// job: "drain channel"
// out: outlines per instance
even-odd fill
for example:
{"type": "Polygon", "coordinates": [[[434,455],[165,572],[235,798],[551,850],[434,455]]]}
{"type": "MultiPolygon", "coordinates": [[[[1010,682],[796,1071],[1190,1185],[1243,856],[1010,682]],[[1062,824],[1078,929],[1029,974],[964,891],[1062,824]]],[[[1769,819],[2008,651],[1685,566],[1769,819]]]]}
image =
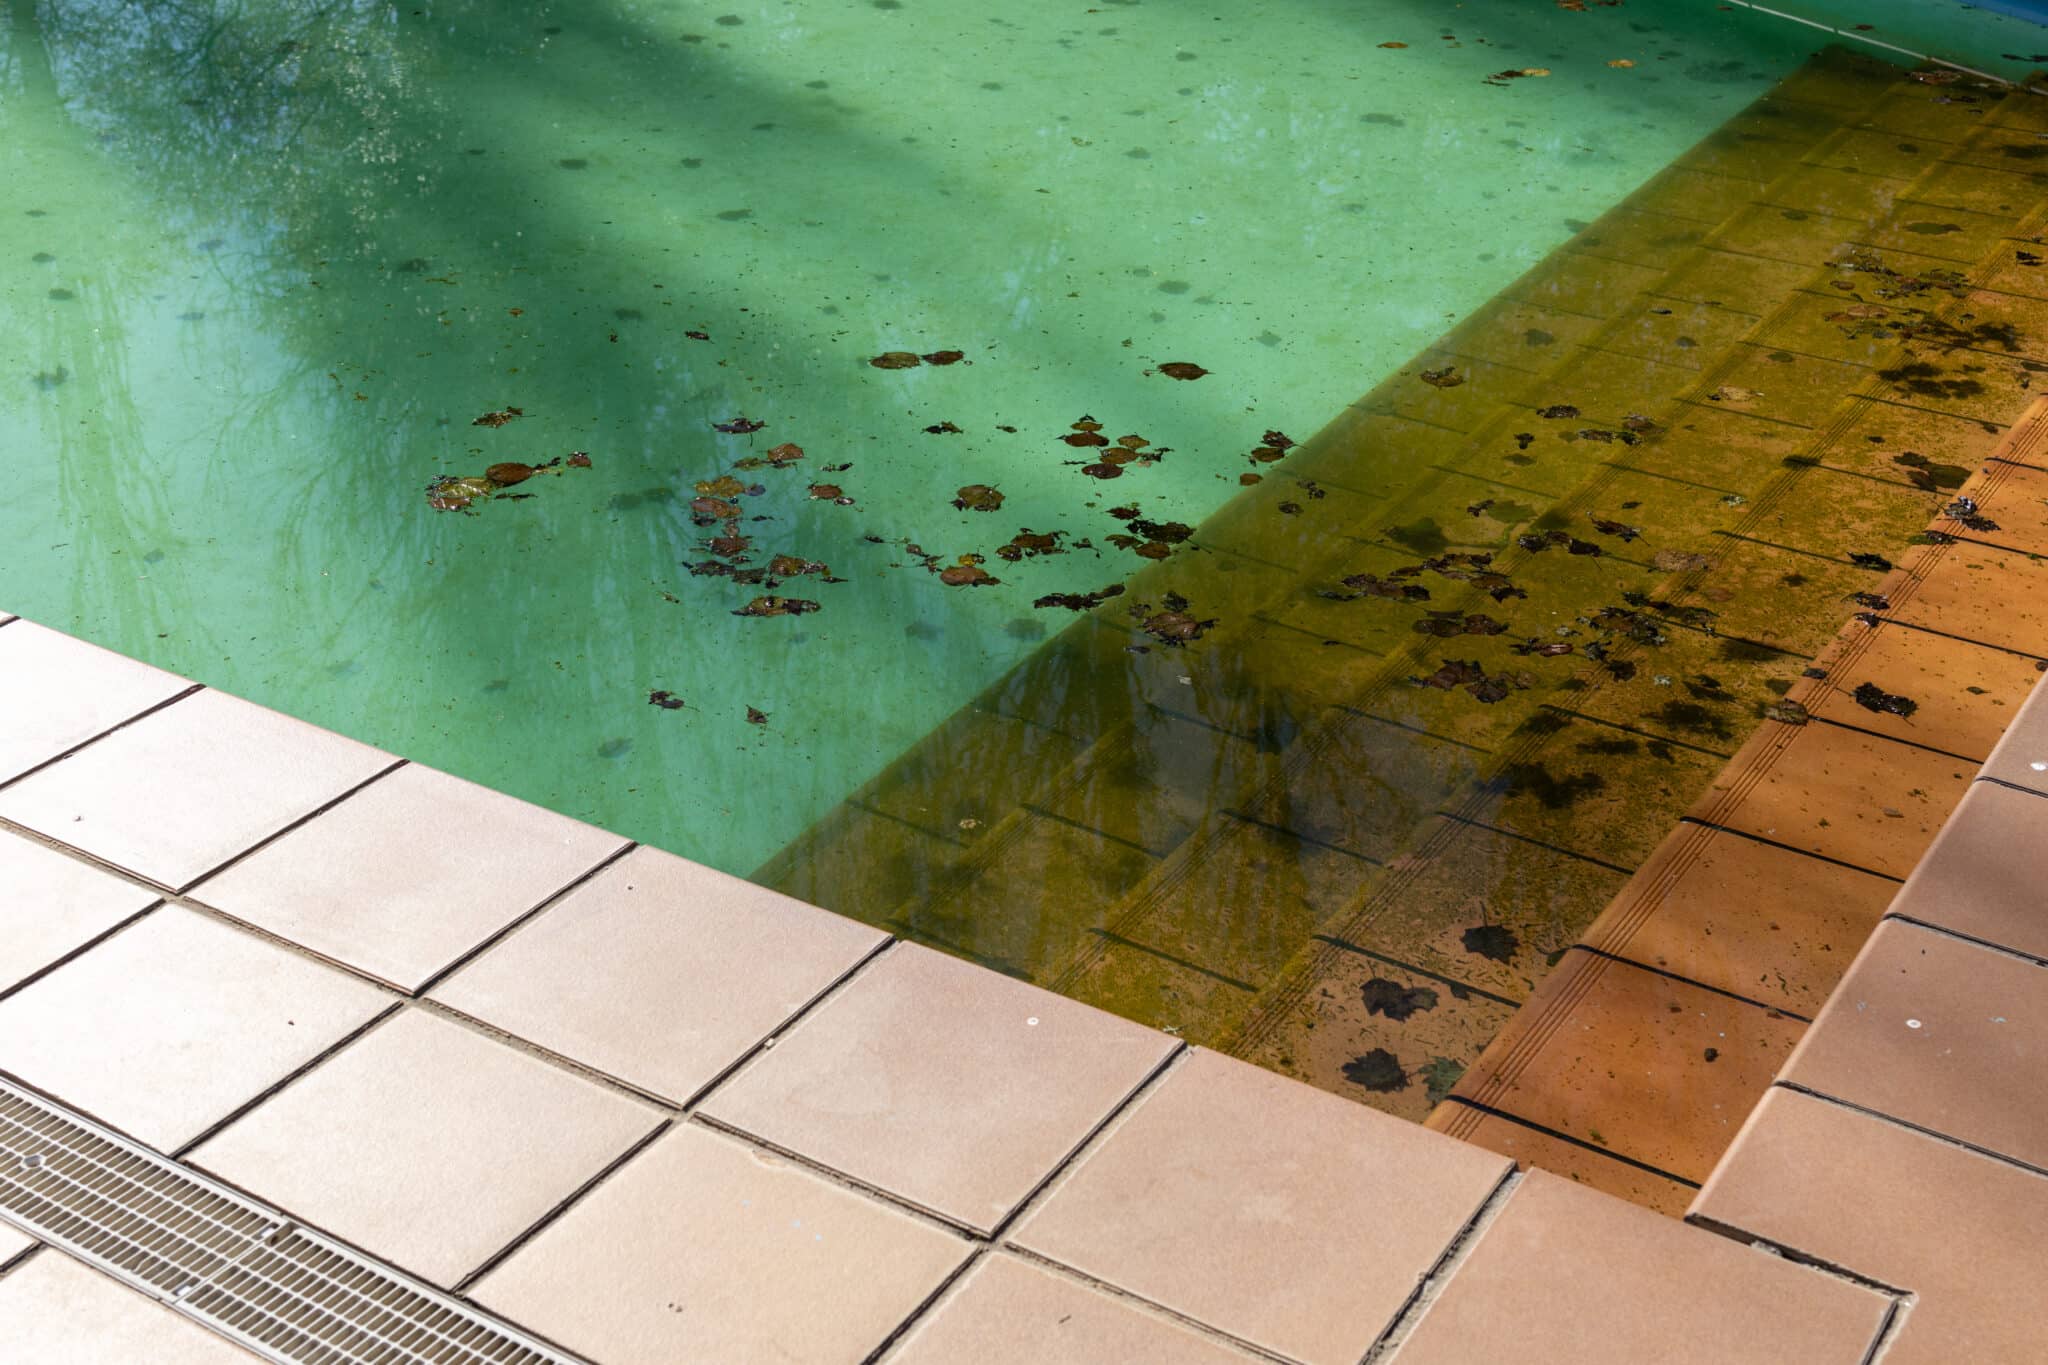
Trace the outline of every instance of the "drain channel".
{"type": "Polygon", "coordinates": [[[206,1177],[0,1079],[0,1216],[36,1238],[62,1248],[270,1360],[305,1365],[575,1365],[575,1360],[393,1268],[379,1264],[206,1177]]]}

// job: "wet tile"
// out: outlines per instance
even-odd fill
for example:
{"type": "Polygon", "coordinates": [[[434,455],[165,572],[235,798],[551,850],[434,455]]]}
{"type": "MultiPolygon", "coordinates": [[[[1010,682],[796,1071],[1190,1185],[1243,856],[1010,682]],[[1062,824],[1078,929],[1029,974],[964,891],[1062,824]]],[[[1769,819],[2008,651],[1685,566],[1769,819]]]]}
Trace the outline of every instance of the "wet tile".
{"type": "MultiPolygon", "coordinates": [[[[1963,311],[1955,319],[1961,342],[1997,355],[2041,361],[2048,358],[2048,299],[2003,290],[1977,289],[1968,293],[1963,311]]],[[[2026,268],[2038,271],[2048,267],[2048,252],[2037,251],[2032,254],[2044,264],[2026,268]]]]}
{"type": "Polygon", "coordinates": [[[1714,365],[1730,346],[1754,332],[1761,319],[1723,306],[1688,300],[1666,300],[1651,294],[1616,320],[1598,342],[1606,350],[1694,371],[1714,365]]]}
{"type": "Polygon", "coordinates": [[[1471,432],[1495,415],[1498,409],[1529,382],[1529,372],[1476,357],[1432,348],[1375,390],[1367,402],[1372,409],[1420,421],[1451,432],[1471,432]],[[1425,373],[1443,376],[1433,381],[1424,377],[1425,373]]]}
{"type": "Polygon", "coordinates": [[[1590,339],[1602,327],[1599,319],[1580,313],[1568,312],[1502,297],[1491,301],[1461,323],[1447,336],[1447,344],[1462,354],[1520,369],[1541,370],[1556,362],[1572,346],[1590,339]]]}
{"type": "Polygon", "coordinates": [[[199,692],[0,792],[0,815],[169,888],[180,888],[373,776],[395,761],[391,755],[218,692],[199,692]]]}
{"type": "Polygon", "coordinates": [[[1739,412],[1721,403],[1685,403],[1676,405],[1664,415],[1665,429],[1642,444],[1615,452],[1615,463],[1659,476],[1689,481],[1719,491],[1754,498],[1765,484],[1782,473],[1787,459],[1803,454],[1812,436],[1806,431],[1739,412]]]}
{"type": "Polygon", "coordinates": [[[1715,250],[1812,268],[1814,264],[1859,241],[1867,230],[1867,219],[1845,217],[1764,203],[1751,206],[1734,215],[1713,233],[1709,243],[1715,250]]]}
{"type": "Polygon", "coordinates": [[[1888,623],[1844,636],[1844,647],[1815,661],[1829,676],[1799,697],[1811,712],[1826,719],[1980,761],[1988,755],[2042,675],[2033,659],[1966,641],[1888,623]]]}
{"type": "Polygon", "coordinates": [[[1915,344],[1897,363],[1872,372],[1871,396],[1927,407],[1932,410],[1985,422],[2010,422],[2030,403],[2035,378],[2028,366],[2040,364],[2023,356],[2009,356],[1981,350],[1947,351],[1932,345],[1915,344]]]}
{"type": "Polygon", "coordinates": [[[10,834],[0,835],[0,919],[6,930],[0,937],[0,991],[6,990],[154,903],[158,896],[48,847],[10,834]]]}
{"type": "Polygon", "coordinates": [[[1654,284],[1654,293],[1663,299],[1695,302],[1725,308],[1747,316],[1761,317],[1776,307],[1787,294],[1811,282],[1818,274],[1819,257],[1795,261],[1783,261],[1737,252],[1702,248],[1695,260],[1654,284]]]}
{"type": "Polygon", "coordinates": [[[1733,410],[1797,426],[1820,427],[1828,424],[1845,401],[1866,387],[1873,372],[1861,365],[1804,355],[1760,343],[1746,346],[1731,362],[1711,374],[1692,395],[1701,402],[1717,402],[1733,410]]]}
{"type": "Polygon", "coordinates": [[[946,842],[974,843],[974,829],[991,825],[1013,806],[1063,778],[1087,749],[1084,741],[1023,719],[975,706],[950,716],[928,740],[910,749],[861,789],[858,798],[865,807],[946,842]]]}
{"type": "Polygon", "coordinates": [[[702,1103],[705,1116],[985,1233],[997,1226],[1178,1046],[1173,1038],[907,943],[891,950],[702,1103]]]}
{"type": "Polygon", "coordinates": [[[1568,250],[1639,265],[1668,269],[1678,256],[1697,245],[1710,229],[1710,224],[1693,218],[1674,216],[1632,203],[1611,210],[1571,240],[1568,250]]]}
{"type": "Polygon", "coordinates": [[[1774,1011],[1640,968],[1574,949],[1547,979],[1456,1090],[1457,1096],[1690,1180],[1703,1180],[1793,1046],[1804,1026],[1774,1011]]]}
{"type": "Polygon", "coordinates": [[[1973,265],[1995,249],[2014,225],[2014,218],[2003,214],[1977,212],[1961,207],[1906,201],[1898,204],[1888,220],[1869,232],[1862,240],[1880,248],[1897,249],[1941,258],[1966,266],[1973,265]]]}
{"type": "Polygon", "coordinates": [[[1584,416],[1571,420],[1572,428],[1618,428],[1629,415],[1646,415],[1692,390],[1699,380],[1695,367],[1683,364],[1664,364],[1649,358],[1588,347],[1554,373],[1523,384],[1515,395],[1524,406],[1535,409],[1561,404],[1578,408],[1584,416]]]}
{"type": "Polygon", "coordinates": [[[1698,1188],[1591,1147],[1563,1140],[1510,1118],[1451,1101],[1432,1113],[1426,1126],[1481,1148],[1513,1159],[1521,1170],[1537,1169],[1674,1218],[1682,1216],[1698,1188]]]}
{"type": "Polygon", "coordinates": [[[1899,887],[1896,881],[1706,826],[1687,823],[1677,828],[1585,935],[1587,946],[1810,1018],[1818,1011],[1899,887]]]}
{"type": "Polygon", "coordinates": [[[1924,174],[1950,149],[1944,141],[1880,129],[1851,127],[1826,140],[1809,154],[1807,160],[1814,165],[1886,177],[1911,178],[1924,174]]]}
{"type": "Polygon", "coordinates": [[[695,863],[642,847],[584,884],[437,987],[432,998],[512,1034],[676,1104],[685,1103],[879,946],[887,935],[695,863]]]}
{"type": "Polygon", "coordinates": [[[788,1362],[792,1365],[830,1365],[867,1358],[968,1257],[969,1244],[958,1237],[773,1157],[686,1123],[662,1136],[477,1283],[472,1295],[484,1305],[606,1365],[668,1365],[679,1360],[788,1362]]]}
{"type": "Polygon", "coordinates": [[[2048,926],[2040,912],[2040,888],[2048,879],[2048,800],[2030,791],[2017,791],[1994,782],[1974,782],[1891,906],[1892,913],[2048,960],[2048,926]]]}
{"type": "Polygon", "coordinates": [[[2048,656],[2048,561],[1965,543],[1928,548],[1900,561],[1911,581],[1895,576],[1883,586],[1893,603],[1888,615],[1897,621],[2037,657],[2048,656]]]}
{"type": "Polygon", "coordinates": [[[1814,446],[1812,455],[1826,466],[1863,476],[1908,484],[1927,494],[1934,510],[1953,497],[1960,485],[1980,468],[2004,430],[2001,426],[1891,402],[1875,402],[1860,406],[1853,415],[1814,446]]]}
{"type": "Polygon", "coordinates": [[[1951,207],[2011,220],[2019,217],[2041,200],[2043,183],[2038,172],[2019,168],[2003,169],[1957,163],[1940,164],[1918,180],[1914,188],[1914,198],[1929,207],[1951,207]]]}
{"type": "Polygon", "coordinates": [[[407,1008],[281,1091],[195,1150],[193,1163],[439,1285],[450,1288],[583,1186],[663,1120],[661,1113],[418,1008],[407,1008]]]}
{"type": "Polygon", "coordinates": [[[1497,1185],[1507,1162],[1214,1053],[1198,1052],[1177,1068],[1030,1213],[1014,1238],[1018,1245],[1174,1311],[1309,1365],[1357,1361],[1390,1322],[1417,1283],[1497,1185]]]}
{"type": "Polygon", "coordinates": [[[1768,185],[1764,180],[1747,179],[1674,165],[1655,176],[1626,201],[1631,207],[1715,223],[1727,216],[1731,206],[1744,204],[1760,197],[1768,185]]]}
{"type": "Polygon", "coordinates": [[[1343,711],[1331,714],[1311,739],[1291,754],[1278,782],[1244,810],[1252,819],[1369,859],[1381,862],[1403,850],[1440,803],[1479,774],[1485,755],[1471,746],[1423,734],[1385,720],[1343,711]]]}
{"type": "Polygon", "coordinates": [[[193,899],[411,992],[439,971],[626,845],[625,839],[420,765],[407,764],[197,887],[193,899]]]}
{"type": "Polygon", "coordinates": [[[1955,144],[1940,148],[1940,156],[1949,160],[1975,160],[1974,146],[1983,140],[1978,136],[1987,124],[1987,114],[1996,112],[1997,101],[1972,92],[1967,100],[1956,98],[1952,87],[1902,83],[1892,95],[1868,107],[1859,127],[1912,138],[1917,141],[1955,144]]]}
{"type": "Polygon", "coordinates": [[[1632,302],[1636,296],[1663,278],[1663,270],[1569,252],[1556,252],[1509,287],[1509,297],[1541,307],[1602,318],[1611,318],[1632,302]]]}
{"type": "Polygon", "coordinates": [[[2048,1353],[2048,1334],[2039,1312],[2038,1230],[2048,1219],[2048,1178],[1799,1092],[1774,1087],[1693,1207],[1692,1216],[1745,1238],[1761,1238],[1917,1296],[1885,1358],[1886,1365],[1942,1365],[1957,1361],[2033,1361],[2048,1353]]]}
{"type": "Polygon", "coordinates": [[[751,880],[805,903],[816,905],[871,923],[881,923],[908,901],[926,896],[946,885],[951,869],[963,858],[963,847],[863,807],[854,799],[833,808],[754,873],[751,880]]]}
{"type": "Polygon", "coordinates": [[[1863,308],[1886,308],[1885,312],[1869,317],[1847,311],[1859,306],[1855,300],[1835,290],[1805,290],[1792,295],[1755,336],[1756,342],[1766,348],[1869,367],[1888,364],[1899,348],[1898,327],[1911,316],[1879,304],[1862,304],[1863,308]]]}
{"type": "Polygon", "coordinates": [[[1514,1004],[1382,958],[1346,952],[1310,990],[1283,1024],[1267,1032],[1256,1046],[1235,1050],[1239,1057],[1409,1121],[1420,1122],[1440,1102],[1514,1012],[1514,1004]]]}
{"type": "Polygon", "coordinates": [[[1887,176],[1870,170],[1820,166],[1809,163],[1804,169],[1773,184],[1763,198],[1766,206],[1874,224],[1885,218],[1914,185],[1910,179],[1887,176]]]}
{"type": "Polygon", "coordinates": [[[182,679],[21,619],[0,632],[0,714],[10,718],[0,737],[0,782],[8,781],[191,687],[182,679]]]}
{"type": "Polygon", "coordinates": [[[0,1067],[163,1152],[174,1151],[377,1015],[389,998],[360,981],[183,908],[169,905],[0,1002],[0,1067]]]}
{"type": "Polygon", "coordinates": [[[41,1365],[111,1365],[115,1362],[147,1362],[151,1365],[254,1365],[258,1358],[144,1295],[61,1253],[47,1250],[0,1280],[0,1323],[4,1323],[9,1358],[41,1365]]]}
{"type": "Polygon", "coordinates": [[[889,1365],[954,1365],[969,1360],[984,1365],[1041,1365],[1049,1360],[1140,1365],[1245,1365],[1254,1358],[1126,1300],[1110,1297],[1033,1263],[997,1252],[973,1267],[938,1305],[924,1315],[886,1359],[889,1365]]]}
{"type": "Polygon", "coordinates": [[[1963,794],[1973,775],[1968,761],[1822,722],[1791,727],[1767,726],[1692,809],[1696,818],[1903,880],[1963,794]]]}
{"type": "Polygon", "coordinates": [[[1456,1365],[1490,1358],[1559,1365],[1630,1365],[1647,1360],[1695,1365],[1769,1365],[1784,1361],[1863,1365],[1890,1310],[1890,1299],[1873,1291],[1628,1206],[1538,1171],[1520,1184],[1409,1335],[1399,1352],[1407,1365],[1456,1365]]]}
{"type": "Polygon", "coordinates": [[[2043,1004],[2048,1002],[2048,967],[1897,920],[1887,920],[1874,935],[1783,1071],[1785,1082],[1858,1105],[2035,1166],[2048,1166],[2048,1128],[2029,1087],[2014,1088],[2016,1078],[2038,1073],[2048,1052],[2043,1004]]]}
{"type": "Polygon", "coordinates": [[[1795,166],[1802,155],[1836,126],[1840,117],[1829,111],[1790,103],[1761,101],[1727,121],[1678,158],[1674,165],[1755,180],[1771,181],[1795,166]]]}
{"type": "MultiPolygon", "coordinates": [[[[1827,559],[1843,560],[1874,548],[1892,558],[1923,535],[1934,498],[1903,483],[1850,476],[1821,466],[1788,470],[1781,492],[1757,507],[1745,526],[1745,533],[1765,541],[1788,546],[1827,559]]],[[[1841,621],[1864,603],[1840,602],[1841,621]]]]}
{"type": "Polygon", "coordinates": [[[2048,471],[2001,461],[1988,464],[1986,472],[1957,491],[1977,503],[1975,515],[1951,502],[1948,507],[1970,517],[1969,522],[1948,514],[1934,520],[1933,527],[1942,533],[1981,542],[2024,555],[2048,555],[2048,471]]]}

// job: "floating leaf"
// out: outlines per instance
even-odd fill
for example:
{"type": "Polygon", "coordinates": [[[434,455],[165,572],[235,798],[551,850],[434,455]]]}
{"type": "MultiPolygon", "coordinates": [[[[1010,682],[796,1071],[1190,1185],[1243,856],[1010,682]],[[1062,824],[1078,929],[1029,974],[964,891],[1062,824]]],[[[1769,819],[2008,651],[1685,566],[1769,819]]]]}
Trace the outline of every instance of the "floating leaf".
{"type": "Polygon", "coordinates": [[[1055,593],[1042,596],[1033,601],[1034,608],[1063,608],[1076,611],[1089,610],[1108,600],[1122,595],[1126,591],[1123,584],[1114,584],[1091,593],[1055,593]]]}
{"type": "Polygon", "coordinates": [[[1465,377],[1456,373],[1456,368],[1452,366],[1434,370],[1422,370],[1419,377],[1423,382],[1439,388],[1449,388],[1461,385],[1465,382],[1465,377]]]}
{"type": "Polygon", "coordinates": [[[749,704],[745,709],[746,719],[749,724],[760,726],[765,726],[769,719],[768,714],[749,704]]]}
{"type": "Polygon", "coordinates": [[[727,434],[750,434],[764,428],[767,423],[747,418],[743,415],[724,422],[717,422],[713,424],[715,430],[727,434]]]}
{"type": "Polygon", "coordinates": [[[964,359],[964,352],[957,350],[941,350],[921,355],[921,359],[927,364],[935,366],[945,366],[958,363],[964,359]]]}
{"type": "Polygon", "coordinates": [[[919,355],[905,351],[889,351],[873,357],[869,362],[872,367],[888,370],[898,370],[916,367],[923,363],[919,355]]]}
{"type": "Polygon", "coordinates": [[[529,479],[537,472],[533,466],[516,462],[503,462],[490,465],[485,472],[485,478],[493,485],[503,487],[515,485],[529,479]]]}
{"type": "Polygon", "coordinates": [[[683,708],[686,704],[683,699],[664,689],[657,689],[650,691],[648,698],[649,703],[663,709],[671,710],[683,708]]]}
{"type": "Polygon", "coordinates": [[[819,603],[805,599],[769,595],[756,597],[744,607],[733,612],[734,615],[753,617],[774,617],[800,615],[818,611],[820,607],[819,603]]]}
{"type": "Polygon", "coordinates": [[[1188,362],[1169,362],[1158,366],[1159,371],[1169,377],[1177,380],[1192,381],[1211,373],[1200,365],[1188,362]]]}
{"type": "Polygon", "coordinates": [[[992,486],[981,484],[971,484],[960,488],[952,504],[958,509],[986,512],[996,511],[1003,505],[1004,495],[992,486]]]}
{"type": "Polygon", "coordinates": [[[508,407],[500,410],[488,412],[474,419],[472,425],[494,428],[499,427],[523,416],[523,409],[516,407],[508,407]]]}

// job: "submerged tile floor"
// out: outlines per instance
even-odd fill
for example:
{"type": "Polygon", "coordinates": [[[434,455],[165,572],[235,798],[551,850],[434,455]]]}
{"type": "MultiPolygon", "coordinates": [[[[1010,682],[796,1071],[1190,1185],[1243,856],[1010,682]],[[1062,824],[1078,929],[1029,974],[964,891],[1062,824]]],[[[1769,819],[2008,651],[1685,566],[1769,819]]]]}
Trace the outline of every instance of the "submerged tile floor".
{"type": "MultiPolygon", "coordinates": [[[[205,691],[127,699],[79,745],[75,735],[49,735],[52,759],[0,788],[4,913],[10,922],[63,928],[33,941],[13,934],[12,984],[0,989],[0,1072],[601,1365],[676,1361],[1864,1361],[1893,1318],[1896,1296],[1717,1236],[1075,1002],[529,807],[505,806],[379,753],[323,768],[332,736],[205,691]],[[458,855],[503,854],[472,892],[449,898],[424,956],[394,966],[343,947],[361,894],[434,908],[445,831],[488,804],[458,855]],[[175,894],[189,864],[163,843],[150,793],[182,790],[166,753],[200,766],[219,806],[194,803],[178,825],[219,868],[175,894]],[[452,821],[387,818],[438,792],[452,821]],[[215,882],[237,888],[232,918],[208,899],[215,882]],[[308,774],[340,787],[307,809],[308,774]]],[[[0,1218],[0,1341],[34,1343],[37,1362],[134,1359],[210,1364],[243,1357],[223,1341],[0,1218]]],[[[70,700],[99,683],[73,669],[20,666],[8,678],[28,703],[7,718],[12,737],[40,728],[36,697],[60,687],[70,700]]],[[[1962,1126],[1962,1137],[2031,1150],[1995,1123],[1962,1126]]],[[[1789,1073],[1834,1085],[1826,1052],[1789,1073]]],[[[118,683],[122,661],[95,660],[92,672],[118,683]]]]}

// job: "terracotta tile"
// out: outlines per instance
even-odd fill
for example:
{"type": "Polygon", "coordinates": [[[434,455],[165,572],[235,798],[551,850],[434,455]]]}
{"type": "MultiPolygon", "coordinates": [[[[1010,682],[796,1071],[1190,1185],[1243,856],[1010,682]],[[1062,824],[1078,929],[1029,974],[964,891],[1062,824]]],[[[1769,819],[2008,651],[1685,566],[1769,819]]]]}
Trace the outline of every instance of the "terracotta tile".
{"type": "Polygon", "coordinates": [[[1972,525],[1944,515],[1933,521],[1934,530],[2027,555],[2048,555],[2048,471],[2001,461],[1984,466],[1985,472],[1957,491],[1974,499],[1979,509],[1972,525]]]}
{"type": "Polygon", "coordinates": [[[1584,936],[1588,946],[1811,1018],[1821,1007],[1899,887],[1896,881],[1703,825],[1683,823],[1670,836],[1584,936]]]}
{"type": "Polygon", "coordinates": [[[1964,792],[1972,777],[1970,762],[1819,721],[1796,726],[1767,724],[1692,809],[1695,818],[1903,880],[1964,792]]]}
{"type": "Polygon", "coordinates": [[[642,847],[599,874],[435,989],[433,998],[499,1028],[677,1104],[686,1102],[880,945],[886,934],[697,864],[642,847]]]}
{"type": "Polygon", "coordinates": [[[1841,637],[1842,645],[1814,661],[1829,675],[1798,698],[1814,714],[1822,718],[1980,761],[1987,757],[2042,674],[2033,659],[1954,638],[1886,623],[1874,630],[1853,630],[1841,637]],[[1902,716],[1886,697],[1856,694],[1863,687],[1913,703],[1910,713],[1902,716]]]}
{"type": "Polygon", "coordinates": [[[1732,207],[1757,199],[1768,186],[1765,182],[1675,166],[1658,174],[1626,201],[1632,207],[1717,223],[1726,216],[1732,207]]]}
{"type": "Polygon", "coordinates": [[[1426,1123],[1429,1128],[1516,1161],[1519,1169],[1543,1171],[1675,1218],[1683,1215],[1698,1187],[1625,1161],[1612,1154],[1564,1140],[1510,1118],[1477,1109],[1454,1100],[1439,1106],[1426,1123]]]}
{"type": "Polygon", "coordinates": [[[1786,262],[1730,251],[1702,249],[1693,264],[1684,265],[1646,289],[1662,297],[1717,305],[1740,313],[1760,318],[1788,293],[1808,283],[1817,275],[1816,260],[1786,262]]]}
{"type": "Polygon", "coordinates": [[[1638,1209],[1538,1171],[1523,1180],[1400,1348],[1403,1365],[1466,1365],[1473,1361],[1510,1359],[1530,1365],[1631,1365],[1652,1360],[1677,1365],[1769,1365],[1787,1361],[1863,1365],[1891,1306],[1883,1295],[1638,1209]]]}
{"type": "Polygon", "coordinates": [[[0,1067],[163,1152],[172,1152],[315,1057],[385,1008],[389,998],[365,983],[184,908],[167,905],[0,1003],[0,1067]]]}
{"type": "Polygon", "coordinates": [[[1107,1365],[1246,1365],[1255,1358],[1205,1337],[1182,1325],[1124,1300],[1110,1297],[1035,1264],[997,1252],[973,1267],[939,1305],[927,1312],[886,1359],[888,1365],[955,1365],[972,1360],[980,1365],[1042,1365],[1047,1361],[1100,1362],[1107,1365]]]}
{"type": "Polygon", "coordinates": [[[1761,1238],[1917,1296],[1885,1358],[1886,1365],[1950,1365],[1953,1361],[2030,1363],[2048,1357],[2048,1329],[2040,1313],[2039,1229],[2048,1223],[2048,1178],[1793,1090],[1774,1088],[1695,1204],[1691,1214],[1745,1238],[1761,1238]]]}
{"type": "Polygon", "coordinates": [[[703,1103],[704,1115],[985,1233],[997,1226],[1178,1046],[1172,1038],[907,943],[892,949],[703,1103]]]}
{"type": "Polygon", "coordinates": [[[1867,230],[1867,220],[1859,217],[1843,217],[1765,203],[1749,207],[1733,215],[1711,235],[1710,244],[1717,250],[1810,267],[1858,241],[1867,230]]]}
{"type": "Polygon", "coordinates": [[[185,680],[21,619],[0,632],[0,714],[10,718],[0,733],[0,782],[8,781],[192,686],[185,680]]]}
{"type": "Polygon", "coordinates": [[[0,937],[0,992],[7,989],[157,901],[157,895],[47,847],[10,834],[0,833],[0,923],[6,930],[0,937]]]}
{"type": "Polygon", "coordinates": [[[1216,1054],[1198,1051],[1161,1082],[1028,1216],[1013,1239],[1021,1246],[1219,1330],[1310,1365],[1358,1361],[1508,1169],[1501,1159],[1216,1054]]]}
{"type": "Polygon", "coordinates": [[[368,779],[395,761],[391,755],[209,689],[195,694],[0,792],[0,815],[164,886],[179,890],[276,831],[368,779]]]}
{"type": "Polygon", "coordinates": [[[2048,882],[2048,801],[2031,792],[2017,791],[1994,782],[1975,782],[1890,907],[1893,913],[2039,957],[2048,959],[2048,925],[2041,914],[2041,887],[2048,882]]]}
{"type": "Polygon", "coordinates": [[[2048,656],[2048,561],[1965,543],[1918,550],[1910,560],[1901,560],[1911,579],[1894,576],[1884,587],[1893,605],[1887,614],[1894,620],[2034,656],[2048,656]]]}
{"type": "Polygon", "coordinates": [[[2018,166],[2006,170],[1948,162],[1931,169],[1914,186],[1914,198],[1928,206],[1958,208],[2008,219],[2018,218],[2041,199],[2041,183],[2037,175],[2018,166]]]}
{"type": "Polygon", "coordinates": [[[1799,355],[1761,343],[1749,343],[1727,364],[1714,371],[1692,395],[1697,401],[1721,405],[1762,418],[1812,428],[1826,427],[1846,401],[1868,386],[1873,372],[1862,365],[1817,356],[1799,355]]]}
{"type": "Polygon", "coordinates": [[[253,1365],[260,1359],[148,1297],[63,1254],[47,1250],[0,1280],[0,1313],[8,1358],[37,1365],[113,1365],[117,1362],[147,1362],[151,1365],[253,1365]]]}
{"type": "Polygon", "coordinates": [[[472,1296],[490,1308],[606,1365],[666,1365],[687,1360],[833,1365],[867,1358],[966,1258],[970,1245],[954,1235],[729,1139],[685,1123],[665,1134],[477,1283],[472,1296]]]}
{"type": "Polygon", "coordinates": [[[1785,1082],[1855,1104],[2037,1166],[2048,1166],[2048,1128],[2033,1089],[2013,1086],[2014,1078],[2036,1073],[2048,1056],[2048,1026],[2041,1006],[2048,1001],[2048,967],[1897,920],[1887,920],[1876,932],[1781,1074],[1785,1082]]]}
{"type": "Polygon", "coordinates": [[[1977,212],[1956,206],[1901,201],[1885,221],[1868,232],[1861,240],[1880,248],[1894,248],[1942,258],[1970,267],[1995,248],[2014,225],[2014,218],[2005,214],[1977,212]]]}
{"type": "Polygon", "coordinates": [[[194,1150],[193,1163],[437,1284],[451,1287],[571,1195],[663,1120],[659,1112],[416,1007],[405,1009],[194,1150]]]}
{"type": "Polygon", "coordinates": [[[1691,1180],[1703,1180],[1795,1043],[1804,1025],[1772,1010],[1574,948],[1460,1083],[1455,1095],[1691,1180]]]}
{"type": "Polygon", "coordinates": [[[193,899],[409,991],[626,844],[616,836],[420,765],[406,765],[194,889],[193,899]]]}

